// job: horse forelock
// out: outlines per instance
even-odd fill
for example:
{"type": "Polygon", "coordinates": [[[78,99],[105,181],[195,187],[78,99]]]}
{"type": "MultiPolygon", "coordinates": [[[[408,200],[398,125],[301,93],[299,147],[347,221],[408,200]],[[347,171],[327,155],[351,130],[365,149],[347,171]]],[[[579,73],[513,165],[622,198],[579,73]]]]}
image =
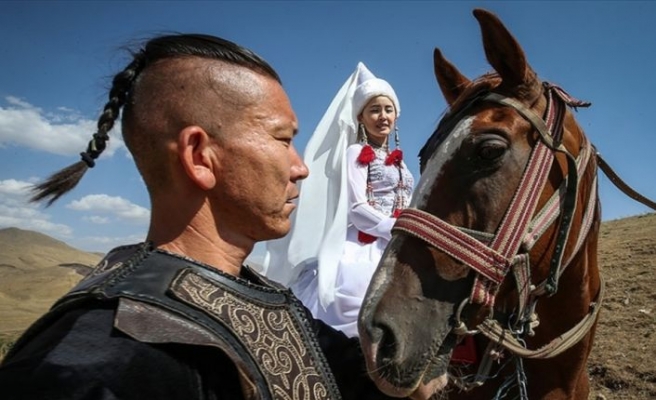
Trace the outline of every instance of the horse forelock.
{"type": "Polygon", "coordinates": [[[467,88],[462,93],[454,103],[450,105],[450,113],[456,113],[469,104],[470,100],[476,98],[482,92],[488,92],[500,86],[502,82],[501,77],[495,72],[488,72],[471,81],[467,88]]]}

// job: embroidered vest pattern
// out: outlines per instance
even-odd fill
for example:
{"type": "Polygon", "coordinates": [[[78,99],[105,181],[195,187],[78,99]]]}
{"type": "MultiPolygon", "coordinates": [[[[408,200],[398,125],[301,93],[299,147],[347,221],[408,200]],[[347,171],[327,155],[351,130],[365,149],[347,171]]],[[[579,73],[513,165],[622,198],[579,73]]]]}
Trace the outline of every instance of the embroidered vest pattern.
{"type": "Polygon", "coordinates": [[[226,287],[219,286],[207,279],[190,271],[184,271],[174,281],[171,288],[172,292],[178,299],[196,307],[200,307],[231,329],[235,335],[241,339],[266,376],[274,398],[279,399],[330,399],[329,391],[317,368],[316,362],[310,357],[303,337],[295,327],[297,324],[285,308],[272,306],[262,303],[258,304],[244,299],[237,293],[232,292],[226,287]]]}

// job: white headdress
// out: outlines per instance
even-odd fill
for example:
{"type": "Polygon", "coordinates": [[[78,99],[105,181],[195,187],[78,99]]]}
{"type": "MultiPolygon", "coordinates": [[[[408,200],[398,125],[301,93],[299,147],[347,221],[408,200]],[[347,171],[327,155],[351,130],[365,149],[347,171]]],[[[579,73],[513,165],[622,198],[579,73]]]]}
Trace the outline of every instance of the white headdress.
{"type": "Polygon", "coordinates": [[[298,206],[292,216],[292,231],[283,238],[268,242],[264,263],[264,272],[268,277],[288,286],[298,277],[304,266],[318,262],[319,294],[319,301],[324,308],[333,302],[337,268],[342,255],[347,229],[347,188],[345,155],[347,147],[357,141],[357,116],[372,97],[384,95],[390,98],[395,105],[397,116],[401,113],[397,96],[389,83],[376,77],[360,62],[355,70],[342,86],[333,100],[316,128],[305,149],[304,160],[310,171],[309,177],[301,182],[298,206]]]}
{"type": "Polygon", "coordinates": [[[385,96],[391,99],[394,104],[397,118],[400,116],[401,110],[399,102],[395,92],[389,83],[383,79],[377,78],[361,63],[359,63],[357,68],[362,70],[361,71],[358,77],[358,85],[353,96],[353,104],[352,108],[353,112],[353,120],[357,122],[357,117],[363,109],[367,102],[374,97],[381,96],[385,96]]]}

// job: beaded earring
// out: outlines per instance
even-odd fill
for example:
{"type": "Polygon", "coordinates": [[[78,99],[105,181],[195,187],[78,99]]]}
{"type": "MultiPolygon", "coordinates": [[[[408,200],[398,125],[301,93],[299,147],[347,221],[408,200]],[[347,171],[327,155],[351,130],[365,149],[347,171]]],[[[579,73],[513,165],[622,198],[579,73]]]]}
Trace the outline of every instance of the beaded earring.
{"type": "Polygon", "coordinates": [[[360,123],[359,128],[360,141],[363,145],[362,149],[357,159],[358,163],[362,166],[369,165],[375,158],[375,153],[371,145],[368,144],[366,132],[364,124],[360,123]]]}
{"type": "Polygon", "coordinates": [[[364,145],[365,143],[366,145],[367,141],[366,131],[363,123],[359,123],[358,126],[358,138],[360,143],[364,145]]]}
{"type": "Polygon", "coordinates": [[[400,166],[403,159],[403,154],[400,148],[400,142],[398,130],[398,126],[395,122],[394,130],[395,134],[395,149],[390,153],[388,155],[385,161],[385,165],[395,165],[400,166]]]}

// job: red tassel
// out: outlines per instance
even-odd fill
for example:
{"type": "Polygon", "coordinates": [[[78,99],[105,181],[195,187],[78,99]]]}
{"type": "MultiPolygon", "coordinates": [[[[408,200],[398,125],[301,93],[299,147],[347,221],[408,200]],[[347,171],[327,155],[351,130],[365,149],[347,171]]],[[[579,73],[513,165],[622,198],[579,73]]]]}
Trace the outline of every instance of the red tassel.
{"type": "Polygon", "coordinates": [[[375,158],[375,153],[371,146],[369,145],[364,145],[359,155],[358,156],[357,160],[360,165],[369,165],[375,158]]]}
{"type": "Polygon", "coordinates": [[[358,239],[361,243],[366,244],[372,243],[376,241],[378,237],[373,236],[361,231],[358,231],[358,239]]]}
{"type": "Polygon", "coordinates": [[[393,216],[394,218],[398,218],[402,211],[402,209],[395,209],[393,212],[393,216]]]}
{"type": "Polygon", "coordinates": [[[395,165],[399,166],[401,163],[403,159],[403,154],[401,150],[397,148],[390,153],[388,155],[385,161],[385,165],[395,165]]]}

